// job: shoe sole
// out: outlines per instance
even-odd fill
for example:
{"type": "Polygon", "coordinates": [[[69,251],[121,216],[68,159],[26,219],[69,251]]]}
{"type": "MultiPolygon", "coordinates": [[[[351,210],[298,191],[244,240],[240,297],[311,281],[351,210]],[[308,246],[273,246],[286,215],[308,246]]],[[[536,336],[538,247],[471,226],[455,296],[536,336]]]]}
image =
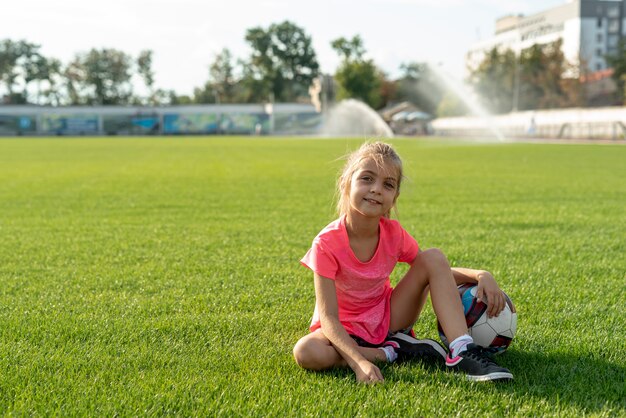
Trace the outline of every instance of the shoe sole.
{"type": "Polygon", "coordinates": [[[511,373],[503,372],[496,372],[486,375],[479,375],[475,376],[471,375],[466,375],[466,378],[471,381],[477,382],[494,381],[504,381],[513,380],[513,376],[511,373]]]}

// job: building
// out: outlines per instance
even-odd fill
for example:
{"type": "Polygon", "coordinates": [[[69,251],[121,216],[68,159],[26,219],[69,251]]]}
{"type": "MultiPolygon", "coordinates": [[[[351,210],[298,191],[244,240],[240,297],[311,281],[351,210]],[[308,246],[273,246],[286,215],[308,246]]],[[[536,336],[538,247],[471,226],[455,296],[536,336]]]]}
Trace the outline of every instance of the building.
{"type": "Polygon", "coordinates": [[[532,15],[514,15],[502,17],[496,21],[495,33],[492,37],[475,43],[466,55],[467,68],[476,68],[487,52],[495,47],[502,50],[511,49],[517,54],[535,44],[547,44],[561,39],[564,56],[571,63],[577,66],[585,66],[583,73],[607,70],[605,56],[617,53],[619,40],[626,35],[626,0],[570,0],[561,5],[532,15]]]}

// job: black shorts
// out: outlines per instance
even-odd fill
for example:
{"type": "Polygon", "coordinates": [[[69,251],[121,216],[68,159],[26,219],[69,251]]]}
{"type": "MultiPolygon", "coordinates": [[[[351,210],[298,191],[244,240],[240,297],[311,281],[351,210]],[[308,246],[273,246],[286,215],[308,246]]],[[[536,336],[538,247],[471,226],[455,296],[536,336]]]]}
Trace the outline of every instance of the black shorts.
{"type": "Polygon", "coordinates": [[[357,336],[353,335],[350,334],[350,336],[359,346],[364,347],[372,348],[376,348],[381,346],[381,344],[378,344],[378,345],[370,343],[361,338],[357,336]]]}
{"type": "MultiPolygon", "coordinates": [[[[383,346],[383,344],[374,344],[370,343],[359,337],[351,334],[349,334],[352,339],[355,340],[358,345],[362,347],[375,348],[377,348],[383,346]]],[[[415,337],[414,333],[412,333],[412,327],[398,331],[404,333],[413,337],[415,337]]],[[[391,337],[394,333],[390,332],[389,331],[387,338],[391,337]]]]}

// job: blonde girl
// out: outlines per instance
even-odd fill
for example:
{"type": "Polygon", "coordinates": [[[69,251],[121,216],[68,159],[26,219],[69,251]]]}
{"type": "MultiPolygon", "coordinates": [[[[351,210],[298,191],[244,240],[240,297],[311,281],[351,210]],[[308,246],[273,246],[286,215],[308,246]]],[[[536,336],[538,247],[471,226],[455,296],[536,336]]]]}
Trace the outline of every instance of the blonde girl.
{"type": "Polygon", "coordinates": [[[314,239],[311,247],[300,263],[313,271],[316,301],[310,332],[298,341],[293,351],[297,364],[306,369],[319,370],[348,365],[354,372],[358,382],[373,383],[384,381],[376,363],[415,359],[465,373],[468,379],[476,381],[508,380],[514,378],[509,370],[498,366],[469,336],[456,286],[461,283],[478,283],[478,297],[488,300],[488,315],[495,316],[504,308],[505,297],[493,277],[488,271],[459,268],[451,268],[445,255],[438,249],[420,250],[416,240],[396,221],[389,218],[399,196],[403,175],[401,158],[390,145],[378,142],[365,144],[348,158],[338,182],[338,218],[323,229],[314,239]],[[416,340],[411,330],[423,307],[429,293],[434,311],[450,344],[450,353],[435,341],[427,339],[416,340]],[[393,289],[389,277],[398,261],[410,264],[409,270],[393,289]]]}

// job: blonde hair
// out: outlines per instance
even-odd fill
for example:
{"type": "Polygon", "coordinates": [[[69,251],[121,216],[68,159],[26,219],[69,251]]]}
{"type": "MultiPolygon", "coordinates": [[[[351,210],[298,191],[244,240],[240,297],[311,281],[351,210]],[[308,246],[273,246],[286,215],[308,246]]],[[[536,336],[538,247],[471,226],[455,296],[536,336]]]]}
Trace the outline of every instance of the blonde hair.
{"type": "MultiPolygon", "coordinates": [[[[401,182],[403,175],[402,161],[396,151],[389,144],[381,142],[375,142],[373,143],[365,143],[357,150],[348,155],[347,160],[337,181],[337,210],[340,216],[347,214],[348,210],[350,206],[349,199],[352,177],[354,173],[363,161],[370,159],[380,168],[390,165],[396,170],[398,176],[397,180],[396,197],[399,195],[401,182]]],[[[397,210],[394,202],[393,208],[397,216],[397,210]]],[[[389,217],[389,212],[384,216],[389,217]]]]}

